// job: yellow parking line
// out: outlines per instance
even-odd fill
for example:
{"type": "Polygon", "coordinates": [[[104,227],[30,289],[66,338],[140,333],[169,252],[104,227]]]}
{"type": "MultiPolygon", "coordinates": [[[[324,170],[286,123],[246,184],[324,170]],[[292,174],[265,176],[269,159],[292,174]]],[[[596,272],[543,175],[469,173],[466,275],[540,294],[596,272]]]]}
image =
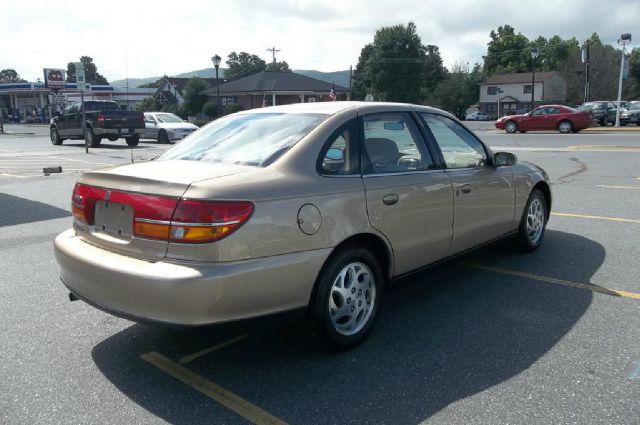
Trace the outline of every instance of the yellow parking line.
{"type": "Polygon", "coordinates": [[[579,218],[592,219],[612,221],[620,222],[635,223],[640,224],[640,220],[610,217],[590,215],[575,214],[567,213],[553,213],[552,211],[551,215],[555,216],[566,217],[572,217],[579,218]]]}
{"type": "Polygon", "coordinates": [[[616,189],[631,189],[640,190],[640,186],[627,186],[609,185],[595,185],[598,187],[616,189]]]}
{"type": "Polygon", "coordinates": [[[151,352],[141,355],[140,357],[151,364],[187,385],[231,410],[254,424],[286,424],[285,422],[218,385],[204,378],[157,352],[151,352]]]}
{"type": "Polygon", "coordinates": [[[552,283],[589,290],[603,294],[640,300],[640,294],[622,290],[606,288],[598,285],[592,284],[579,283],[540,275],[533,274],[506,269],[479,265],[468,263],[462,263],[464,266],[481,270],[530,279],[548,283],[552,283]]]}
{"type": "Polygon", "coordinates": [[[181,364],[185,364],[190,362],[200,357],[210,353],[219,349],[230,345],[245,339],[248,335],[244,334],[233,338],[227,341],[221,343],[209,348],[201,350],[191,354],[182,357],[177,361],[181,364]]]}

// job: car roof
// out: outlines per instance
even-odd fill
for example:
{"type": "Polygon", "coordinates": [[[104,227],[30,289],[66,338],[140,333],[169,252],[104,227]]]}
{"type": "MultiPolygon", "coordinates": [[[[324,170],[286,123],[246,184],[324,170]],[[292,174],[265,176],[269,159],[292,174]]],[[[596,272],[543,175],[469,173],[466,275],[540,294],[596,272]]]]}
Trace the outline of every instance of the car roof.
{"type": "Polygon", "coordinates": [[[316,113],[332,115],[350,109],[357,109],[364,112],[371,110],[379,111],[380,109],[413,110],[421,110],[427,112],[437,113],[448,116],[453,116],[445,111],[435,108],[426,106],[403,103],[383,102],[338,101],[331,102],[319,102],[299,103],[252,109],[242,112],[261,113],[316,113]]]}

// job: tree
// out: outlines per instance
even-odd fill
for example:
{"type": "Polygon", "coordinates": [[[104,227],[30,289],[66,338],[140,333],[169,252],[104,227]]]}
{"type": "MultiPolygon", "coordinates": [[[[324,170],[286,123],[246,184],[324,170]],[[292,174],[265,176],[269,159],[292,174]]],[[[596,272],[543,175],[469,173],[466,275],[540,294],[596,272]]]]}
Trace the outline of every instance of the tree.
{"type": "Polygon", "coordinates": [[[277,61],[276,63],[272,62],[268,64],[267,65],[266,70],[269,71],[292,72],[287,62],[285,61],[277,61]]]}
{"type": "MultiPolygon", "coordinates": [[[[86,82],[90,84],[101,85],[107,85],[109,84],[106,78],[100,74],[97,70],[97,66],[93,63],[93,59],[88,56],[81,56],[80,61],[84,64],[85,78],[86,82]]],[[[67,66],[67,82],[76,82],[75,73],[75,67],[74,62],[69,62],[67,66]]]]}
{"type": "Polygon", "coordinates": [[[390,27],[383,27],[377,30],[372,44],[367,44],[362,49],[354,77],[355,94],[354,98],[361,99],[367,94],[372,94],[376,100],[419,103],[431,92],[444,77],[445,72],[437,46],[429,45],[424,47],[413,22],[409,22],[406,26],[402,24],[390,27]]]}
{"type": "Polygon", "coordinates": [[[356,67],[353,73],[351,97],[354,100],[364,100],[368,92],[372,86],[370,79],[369,80],[366,68],[369,58],[373,55],[374,47],[372,43],[365,45],[361,51],[356,67]]]}
{"type": "Polygon", "coordinates": [[[640,48],[634,48],[630,54],[630,68],[629,72],[630,72],[629,78],[634,80],[634,89],[631,95],[634,98],[638,98],[640,95],[640,48]]]}
{"type": "Polygon", "coordinates": [[[457,63],[452,66],[451,71],[447,72],[443,81],[439,84],[435,90],[434,96],[436,104],[441,108],[451,112],[460,118],[464,117],[466,110],[469,106],[478,102],[480,81],[483,79],[483,75],[480,64],[476,64],[470,73],[468,64],[457,63]]]}
{"type": "Polygon", "coordinates": [[[148,97],[146,97],[141,103],[136,106],[136,111],[143,112],[157,111],[158,110],[160,105],[158,105],[158,104],[152,96],[148,97]]]}
{"type": "Polygon", "coordinates": [[[484,72],[489,75],[499,73],[522,72],[527,72],[530,67],[530,54],[529,50],[530,44],[528,38],[520,33],[515,34],[515,30],[511,25],[498,26],[497,32],[493,30],[490,33],[491,40],[488,44],[487,54],[484,58],[484,72]]]}
{"type": "Polygon", "coordinates": [[[262,71],[266,70],[267,66],[265,61],[256,55],[252,55],[245,52],[236,53],[235,50],[228,55],[226,63],[228,67],[224,72],[224,77],[227,79],[234,79],[262,71]]]}
{"type": "Polygon", "coordinates": [[[201,78],[195,77],[190,79],[187,83],[183,93],[184,102],[183,106],[185,114],[194,116],[202,111],[203,106],[206,102],[206,97],[200,93],[208,88],[207,83],[201,78]]]}
{"type": "Polygon", "coordinates": [[[0,83],[11,83],[26,82],[26,80],[22,79],[18,73],[13,69],[4,69],[0,71],[0,83]]]}

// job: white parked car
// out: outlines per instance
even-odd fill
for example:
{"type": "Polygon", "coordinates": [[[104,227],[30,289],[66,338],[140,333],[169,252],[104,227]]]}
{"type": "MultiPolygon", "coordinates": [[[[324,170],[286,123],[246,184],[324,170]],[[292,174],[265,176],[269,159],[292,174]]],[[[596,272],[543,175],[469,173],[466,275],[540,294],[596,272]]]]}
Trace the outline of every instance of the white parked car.
{"type": "Polygon", "coordinates": [[[490,120],[491,118],[489,115],[483,112],[480,111],[476,111],[466,115],[465,119],[467,120],[482,121],[490,120]]]}
{"type": "Polygon", "coordinates": [[[196,125],[186,122],[179,117],[171,113],[161,112],[144,112],[145,122],[145,129],[142,138],[149,139],[154,139],[161,143],[170,143],[183,138],[198,128],[196,125]]]}

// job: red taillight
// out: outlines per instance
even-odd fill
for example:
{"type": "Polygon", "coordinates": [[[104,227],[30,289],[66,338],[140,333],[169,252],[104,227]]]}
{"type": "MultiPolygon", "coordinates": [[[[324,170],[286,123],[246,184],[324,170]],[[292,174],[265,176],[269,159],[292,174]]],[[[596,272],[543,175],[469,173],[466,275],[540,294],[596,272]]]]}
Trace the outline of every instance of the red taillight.
{"type": "Polygon", "coordinates": [[[88,224],[93,224],[94,220],[95,204],[96,200],[105,198],[106,190],[104,189],[77,183],[74,188],[72,199],[72,211],[74,218],[80,222],[88,224]]]}
{"type": "Polygon", "coordinates": [[[104,189],[77,183],[74,189],[72,199],[72,209],[74,218],[79,222],[91,225],[95,223],[95,204],[100,200],[132,206],[133,212],[133,234],[138,237],[184,243],[207,243],[222,239],[236,230],[246,222],[253,212],[254,206],[251,202],[241,201],[205,201],[171,198],[104,189]]]}
{"type": "Polygon", "coordinates": [[[191,243],[205,243],[219,240],[234,232],[248,220],[253,212],[254,206],[251,202],[241,201],[206,201],[181,199],[174,213],[171,224],[170,240],[174,242],[191,243]]]}
{"type": "Polygon", "coordinates": [[[105,117],[103,113],[99,113],[97,116],[97,122],[101,127],[104,123],[105,119],[105,117]]]}

